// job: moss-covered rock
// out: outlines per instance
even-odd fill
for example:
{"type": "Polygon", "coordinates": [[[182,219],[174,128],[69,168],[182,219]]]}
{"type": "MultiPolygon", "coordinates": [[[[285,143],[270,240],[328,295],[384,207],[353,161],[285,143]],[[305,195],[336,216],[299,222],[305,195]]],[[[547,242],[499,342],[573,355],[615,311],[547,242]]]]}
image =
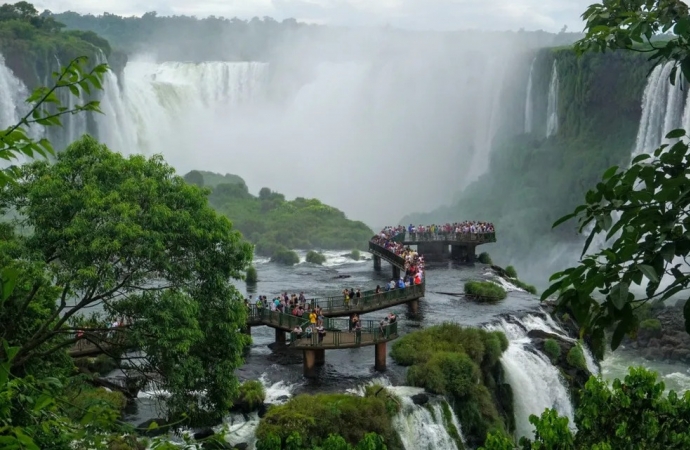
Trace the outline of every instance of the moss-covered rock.
{"type": "Polygon", "coordinates": [[[499,361],[500,356],[508,348],[508,341],[503,333],[463,327],[455,324],[443,324],[405,335],[393,344],[391,355],[396,362],[402,365],[411,366],[407,374],[407,382],[412,385],[423,387],[429,392],[445,395],[453,407],[463,427],[463,433],[469,446],[475,447],[483,444],[487,432],[492,429],[504,430],[512,426],[512,400],[510,405],[500,404],[499,399],[506,392],[499,361]]]}
{"type": "Polygon", "coordinates": [[[265,401],[266,393],[263,384],[257,380],[249,380],[242,383],[239,388],[239,392],[237,400],[234,403],[233,410],[246,413],[259,410],[265,401]]]}
{"type": "Polygon", "coordinates": [[[494,283],[486,281],[467,281],[464,286],[464,290],[465,294],[481,302],[492,302],[505,299],[507,295],[506,291],[500,286],[494,283]]]}
{"type": "Polygon", "coordinates": [[[283,447],[292,434],[296,434],[303,447],[308,448],[324,445],[331,434],[338,435],[351,445],[356,445],[369,433],[375,433],[381,436],[389,450],[402,450],[402,444],[392,424],[392,419],[398,412],[396,404],[390,397],[375,389],[370,389],[364,397],[346,394],[334,394],[300,395],[293,398],[283,405],[272,406],[261,420],[256,432],[256,437],[262,445],[267,441],[277,439],[283,447]]]}
{"type": "Polygon", "coordinates": [[[306,261],[310,263],[315,264],[322,265],[326,260],[326,256],[321,253],[314,251],[309,251],[306,256],[306,261]]]}

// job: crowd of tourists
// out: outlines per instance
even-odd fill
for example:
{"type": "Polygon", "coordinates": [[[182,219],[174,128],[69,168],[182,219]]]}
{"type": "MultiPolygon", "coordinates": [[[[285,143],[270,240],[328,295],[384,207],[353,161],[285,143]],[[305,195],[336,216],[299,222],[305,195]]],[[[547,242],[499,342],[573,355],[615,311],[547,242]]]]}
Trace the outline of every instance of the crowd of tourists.
{"type": "Polygon", "coordinates": [[[422,225],[416,225],[410,224],[406,230],[409,234],[411,239],[447,239],[451,240],[455,238],[459,235],[488,234],[496,232],[494,226],[491,222],[471,221],[458,222],[442,224],[422,225]]]}
{"type": "MultiPolygon", "coordinates": [[[[404,259],[404,264],[405,276],[400,278],[397,283],[397,287],[402,287],[421,284],[424,272],[424,257],[395,239],[406,232],[405,226],[389,227],[384,228],[381,232],[372,238],[372,242],[390,251],[404,259]]],[[[396,284],[395,280],[391,280],[389,284],[389,288],[395,288],[396,284]]]]}

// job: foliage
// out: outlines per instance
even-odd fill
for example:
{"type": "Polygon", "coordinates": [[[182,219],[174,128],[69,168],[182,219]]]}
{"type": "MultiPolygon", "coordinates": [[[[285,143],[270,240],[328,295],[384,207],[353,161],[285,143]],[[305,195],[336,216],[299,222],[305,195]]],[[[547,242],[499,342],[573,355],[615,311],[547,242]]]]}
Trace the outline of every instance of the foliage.
{"type": "Polygon", "coordinates": [[[511,278],[518,278],[518,275],[516,269],[511,265],[510,265],[506,267],[505,271],[508,277],[509,276],[511,278]]]}
{"type": "Polygon", "coordinates": [[[467,281],[464,286],[464,290],[465,294],[475,297],[481,301],[496,301],[505,299],[507,295],[506,291],[500,286],[492,282],[486,281],[467,281]]]}
{"type": "MultiPolygon", "coordinates": [[[[690,273],[680,260],[690,254],[690,221],[687,210],[690,205],[690,156],[684,130],[674,130],[667,135],[668,143],[663,145],[651,155],[638,155],[626,171],[614,166],[607,170],[596,187],[587,193],[584,203],[555,223],[554,227],[577,216],[581,233],[590,226],[579,265],[552,275],[553,283],[541,298],[558,292],[558,305],[561,310],[570,309],[584,332],[591,334],[598,357],[603,353],[606,329],[612,329],[611,348],[616,350],[626,334],[633,334],[640,324],[634,310],[652,300],[663,301],[687,289],[690,283],[690,273]],[[586,254],[596,236],[607,240],[603,248],[591,254],[586,254]],[[635,284],[643,288],[643,294],[636,293],[635,284]],[[668,283],[661,283],[663,276],[670,278],[668,283]]],[[[690,74],[690,54],[688,45],[690,30],[687,5],[679,1],[632,1],[612,0],[590,6],[583,16],[587,22],[585,38],[576,45],[580,52],[613,48],[630,48],[643,44],[648,47],[642,50],[657,64],[670,60],[678,63],[669,79],[675,84],[678,68],[687,81],[690,74]],[[649,42],[654,33],[672,31],[676,34],[665,41],[649,42]]],[[[686,329],[690,334],[690,302],[684,309],[686,329]]]]}
{"type": "Polygon", "coordinates": [[[194,419],[210,419],[219,416],[230,407],[238,386],[232,370],[242,363],[241,354],[246,337],[236,330],[244,323],[246,313],[240,295],[230,282],[229,278],[239,278],[251,259],[251,246],[242,240],[226,219],[217,215],[208,205],[205,193],[196,187],[188,185],[158,156],[147,159],[142,156],[123,157],[85,136],[59,154],[55,163],[37,162],[18,168],[18,182],[0,191],[0,209],[18,211],[17,223],[30,228],[32,233],[22,237],[11,233],[0,244],[4,256],[22,258],[22,262],[2,261],[20,272],[20,281],[33,289],[22,289],[9,298],[10,307],[3,310],[3,320],[15,324],[24,310],[51,295],[56,305],[48,316],[36,322],[31,330],[9,327],[3,334],[10,344],[21,346],[11,367],[15,373],[25,372],[30,363],[69,347],[76,342],[75,331],[85,329],[87,338],[115,347],[124,344],[143,350],[147,357],[137,360],[136,368],[143,374],[152,373],[162,374],[159,386],[171,394],[166,403],[170,414],[176,418],[185,413],[194,419]],[[126,317],[127,326],[119,329],[127,339],[110,339],[98,330],[107,330],[107,324],[126,317]],[[98,304],[102,312],[85,317],[98,304]]]}
{"type": "Polygon", "coordinates": [[[587,368],[586,360],[584,354],[581,344],[578,343],[569,350],[567,354],[567,362],[572,366],[576,368],[586,370],[587,368]]]}
{"type": "MultiPolygon", "coordinates": [[[[615,380],[610,387],[602,378],[591,377],[581,394],[581,399],[574,416],[577,433],[573,436],[566,417],[559,417],[555,410],[547,410],[539,417],[533,415],[530,419],[536,429],[534,443],[525,438],[521,439],[520,448],[524,450],[537,449],[554,449],[567,450],[586,449],[609,450],[630,450],[644,448],[684,449],[690,447],[690,432],[686,426],[687,418],[690,413],[690,391],[679,397],[674,391],[664,395],[665,384],[656,382],[656,374],[643,368],[631,368],[624,381],[615,380]]],[[[492,435],[486,442],[484,450],[505,450],[512,447],[509,439],[498,435],[492,435]]]]}
{"type": "Polygon", "coordinates": [[[271,257],[271,261],[279,264],[291,266],[299,263],[299,257],[297,253],[284,247],[279,247],[273,254],[271,257]]]}
{"type": "Polygon", "coordinates": [[[655,332],[661,331],[661,324],[659,320],[657,319],[649,319],[642,321],[639,326],[641,328],[639,329],[655,332]]]}
{"type": "MultiPolygon", "coordinates": [[[[246,238],[256,245],[255,250],[257,254],[271,257],[283,247],[290,249],[327,249],[360,248],[364,249],[373,233],[363,222],[348,220],[343,212],[322,203],[316,199],[307,199],[299,197],[291,201],[286,201],[284,195],[262,187],[258,197],[251,195],[243,181],[239,178],[240,182],[224,181],[213,188],[210,197],[212,206],[231,220],[236,228],[241,231],[246,238]]],[[[219,175],[203,172],[206,186],[210,186],[219,175]]]]}
{"type": "Polygon", "coordinates": [[[321,253],[314,251],[309,251],[306,256],[306,261],[313,264],[321,265],[326,261],[326,257],[321,253]]]}
{"type": "Polygon", "coordinates": [[[247,268],[246,273],[246,277],[245,279],[247,283],[252,284],[257,282],[258,280],[258,276],[256,268],[253,266],[251,266],[247,268]]]}
{"type": "Polygon", "coordinates": [[[518,287],[534,295],[538,295],[538,292],[536,287],[532,285],[530,285],[518,279],[515,279],[510,281],[518,287]]]}
{"type": "Polygon", "coordinates": [[[268,449],[292,448],[296,449],[329,448],[329,435],[337,435],[350,445],[358,445],[357,449],[366,447],[359,447],[360,441],[365,440],[368,433],[375,433],[382,437],[388,448],[393,450],[403,448],[392,425],[392,419],[396,413],[391,414],[386,405],[385,395],[369,395],[362,397],[345,394],[325,394],[309,395],[303,394],[293,398],[283,405],[271,407],[261,421],[257,429],[258,449],[270,450],[268,449]]]}
{"type": "Polygon", "coordinates": [[[390,355],[398,364],[411,366],[407,374],[407,383],[424,388],[430,392],[446,395],[454,406],[463,428],[464,434],[470,444],[483,443],[488,430],[494,428],[505,429],[504,420],[496,409],[497,397],[497,383],[492,373],[501,355],[508,347],[508,340],[502,332],[491,332],[475,328],[466,328],[453,324],[443,324],[405,335],[394,343],[390,355]]]}
{"type": "Polygon", "coordinates": [[[352,250],[349,256],[349,257],[355,261],[359,261],[361,259],[361,255],[359,250],[355,249],[353,250],[352,250]]]}
{"type": "Polygon", "coordinates": [[[279,436],[271,434],[261,441],[257,441],[257,450],[279,450],[283,449],[290,450],[353,450],[388,450],[384,442],[383,438],[375,433],[367,433],[361,441],[354,447],[347,442],[343,437],[336,434],[330,434],[324,441],[322,445],[310,447],[303,446],[301,437],[298,433],[294,432],[287,438],[284,446],[279,436]]]}
{"type": "Polygon", "coordinates": [[[239,388],[239,393],[237,401],[235,402],[235,406],[244,412],[248,412],[256,410],[264,403],[266,394],[263,384],[257,380],[248,380],[241,384],[239,388]]]}
{"type": "Polygon", "coordinates": [[[545,352],[549,357],[552,361],[556,361],[560,357],[561,351],[560,345],[553,339],[550,338],[545,340],[544,344],[544,348],[545,352]]]}
{"type": "Polygon", "coordinates": [[[201,175],[204,181],[205,186],[213,188],[221,184],[247,185],[241,177],[237,175],[227,173],[223,175],[217,173],[206,171],[200,171],[194,170],[189,173],[194,172],[201,175]]]}
{"type": "Polygon", "coordinates": [[[485,264],[493,264],[493,262],[488,252],[482,252],[477,258],[480,263],[485,264]]]}

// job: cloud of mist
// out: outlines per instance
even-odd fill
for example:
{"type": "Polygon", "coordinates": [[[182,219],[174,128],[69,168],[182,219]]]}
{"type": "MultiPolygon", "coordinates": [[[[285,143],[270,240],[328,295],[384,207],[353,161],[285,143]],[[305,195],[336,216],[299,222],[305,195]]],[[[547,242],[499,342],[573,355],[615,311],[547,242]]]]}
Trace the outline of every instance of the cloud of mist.
{"type": "Polygon", "coordinates": [[[514,61],[525,55],[512,35],[482,34],[461,37],[434,33],[391,33],[370,30],[294,40],[282,46],[262,72],[225,73],[236,65],[217,62],[213,72],[209,65],[128,63],[124,83],[128,118],[137,121],[136,127],[122,130],[124,134],[148,132],[148,152],[160,152],[183,173],[194,168],[241,175],[255,194],[264,185],[292,197],[316,197],[345,211],[350,218],[362,220],[374,227],[393,222],[413,210],[430,210],[447,202],[458,189],[468,184],[486,169],[492,140],[502,108],[500,100],[504,76],[510,76],[514,61]],[[223,101],[227,90],[243,90],[244,100],[223,101]]]}

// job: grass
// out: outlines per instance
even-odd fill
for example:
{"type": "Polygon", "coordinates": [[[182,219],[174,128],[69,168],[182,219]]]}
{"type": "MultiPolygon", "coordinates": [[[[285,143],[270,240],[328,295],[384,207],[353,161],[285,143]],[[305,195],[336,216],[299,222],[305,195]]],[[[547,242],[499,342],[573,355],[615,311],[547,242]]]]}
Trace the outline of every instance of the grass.
{"type": "Polygon", "coordinates": [[[464,288],[465,294],[473,296],[482,301],[496,301],[505,299],[507,295],[506,291],[502,287],[495,284],[495,283],[484,281],[470,281],[465,284],[464,288]]]}

